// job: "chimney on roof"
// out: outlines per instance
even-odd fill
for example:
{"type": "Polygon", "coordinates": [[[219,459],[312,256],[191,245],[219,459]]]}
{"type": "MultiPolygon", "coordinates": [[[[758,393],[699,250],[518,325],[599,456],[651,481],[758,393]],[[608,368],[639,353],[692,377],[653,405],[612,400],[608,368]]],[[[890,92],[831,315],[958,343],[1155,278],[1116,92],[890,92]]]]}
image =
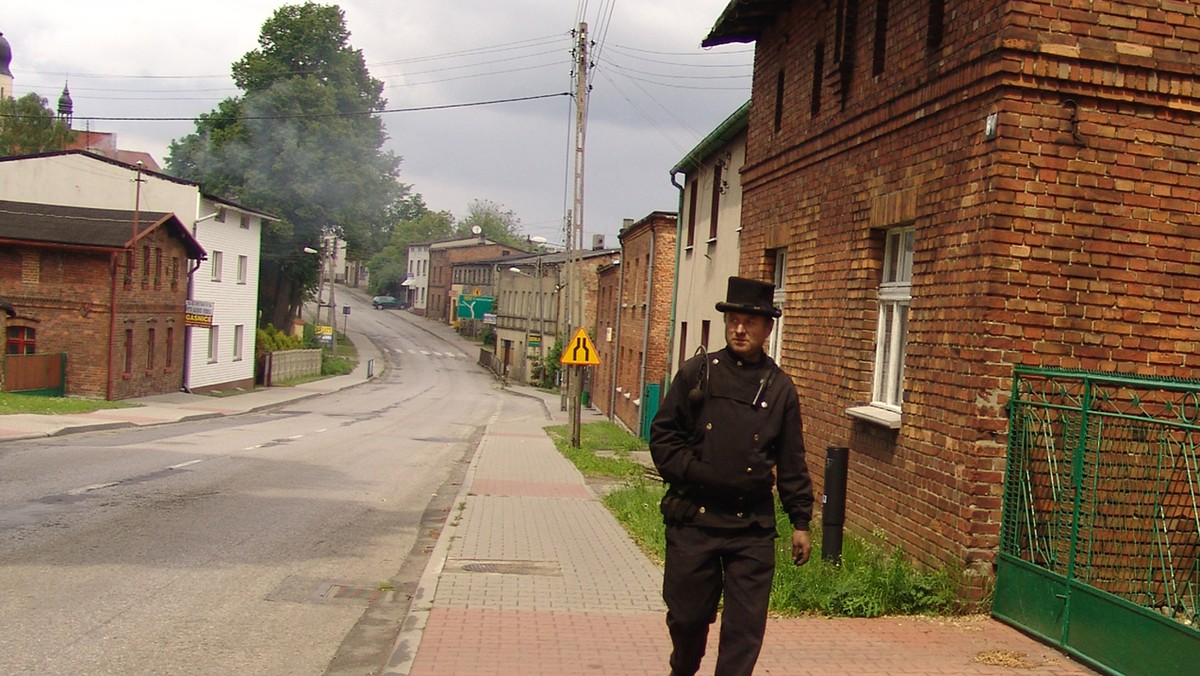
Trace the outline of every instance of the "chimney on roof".
{"type": "Polygon", "coordinates": [[[625,218],[622,225],[621,230],[622,232],[632,226],[635,221],[631,218],[625,218]]]}

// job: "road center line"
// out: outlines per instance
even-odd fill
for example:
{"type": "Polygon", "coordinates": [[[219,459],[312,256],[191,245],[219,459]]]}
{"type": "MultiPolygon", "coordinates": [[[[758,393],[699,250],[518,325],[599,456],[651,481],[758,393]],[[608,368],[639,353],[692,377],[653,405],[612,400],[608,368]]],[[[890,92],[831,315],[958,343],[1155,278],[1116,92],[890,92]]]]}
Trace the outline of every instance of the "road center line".
{"type": "Polygon", "coordinates": [[[72,490],[67,492],[70,495],[81,495],[92,491],[99,490],[110,487],[116,486],[121,482],[106,482],[108,483],[95,484],[72,490]]]}

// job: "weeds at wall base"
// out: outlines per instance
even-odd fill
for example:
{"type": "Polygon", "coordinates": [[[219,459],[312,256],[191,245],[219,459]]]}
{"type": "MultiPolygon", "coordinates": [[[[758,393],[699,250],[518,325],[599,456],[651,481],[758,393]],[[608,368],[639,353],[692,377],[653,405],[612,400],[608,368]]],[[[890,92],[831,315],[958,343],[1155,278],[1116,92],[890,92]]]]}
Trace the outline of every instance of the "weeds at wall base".
{"type": "MultiPolygon", "coordinates": [[[[777,562],[770,603],[771,612],[778,615],[815,614],[844,617],[876,617],[886,615],[952,615],[968,611],[967,600],[960,596],[964,572],[948,567],[934,572],[918,569],[898,547],[889,546],[884,533],[876,532],[869,539],[845,533],[840,563],[823,561],[821,549],[822,534],[816,522],[812,533],[813,551],[810,561],[800,568],[792,564],[790,523],[776,503],[780,534],[776,547],[777,562]]],[[[664,528],[658,506],[666,487],[660,482],[645,478],[642,466],[630,459],[631,451],[645,450],[645,443],[609,422],[582,425],[580,449],[569,448],[565,426],[547,428],[547,432],[561,452],[586,476],[620,477],[625,483],[605,496],[603,502],[648,557],[661,564],[665,554],[664,528]]]]}

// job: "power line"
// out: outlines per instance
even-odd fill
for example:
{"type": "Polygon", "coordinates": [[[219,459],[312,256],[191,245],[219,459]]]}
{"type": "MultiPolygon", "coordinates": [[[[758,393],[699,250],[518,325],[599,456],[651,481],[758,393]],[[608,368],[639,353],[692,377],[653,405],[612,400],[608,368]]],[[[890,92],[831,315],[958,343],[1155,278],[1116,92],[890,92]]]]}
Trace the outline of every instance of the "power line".
{"type": "MultiPolygon", "coordinates": [[[[377,111],[364,111],[286,115],[256,115],[239,116],[238,120],[267,120],[312,119],[338,117],[347,117],[453,109],[467,108],[535,100],[564,96],[572,96],[571,91],[474,102],[388,109],[377,111]]],[[[194,121],[196,117],[75,117],[74,121],[111,122],[161,122],[194,121]]],[[[9,118],[22,117],[18,115],[0,114],[0,118],[9,118]]]]}

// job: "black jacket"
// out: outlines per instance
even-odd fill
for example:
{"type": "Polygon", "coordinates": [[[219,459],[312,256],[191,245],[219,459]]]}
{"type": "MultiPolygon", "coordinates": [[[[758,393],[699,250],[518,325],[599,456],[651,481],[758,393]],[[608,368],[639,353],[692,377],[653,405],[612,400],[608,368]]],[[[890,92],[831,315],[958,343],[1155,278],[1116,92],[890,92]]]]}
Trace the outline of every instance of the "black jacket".
{"type": "Polygon", "coordinates": [[[813,510],[812,484],[806,461],[798,396],[791,380],[767,355],[757,364],[745,363],[727,349],[694,357],[684,363],[669,387],[650,429],[650,451],[660,475],[671,485],[667,497],[682,497],[700,507],[690,522],[701,527],[736,528],[753,525],[775,528],[772,488],[777,475],[780,500],[794,528],[808,530],[813,510]],[[707,358],[707,375],[703,367],[707,358]]]}

